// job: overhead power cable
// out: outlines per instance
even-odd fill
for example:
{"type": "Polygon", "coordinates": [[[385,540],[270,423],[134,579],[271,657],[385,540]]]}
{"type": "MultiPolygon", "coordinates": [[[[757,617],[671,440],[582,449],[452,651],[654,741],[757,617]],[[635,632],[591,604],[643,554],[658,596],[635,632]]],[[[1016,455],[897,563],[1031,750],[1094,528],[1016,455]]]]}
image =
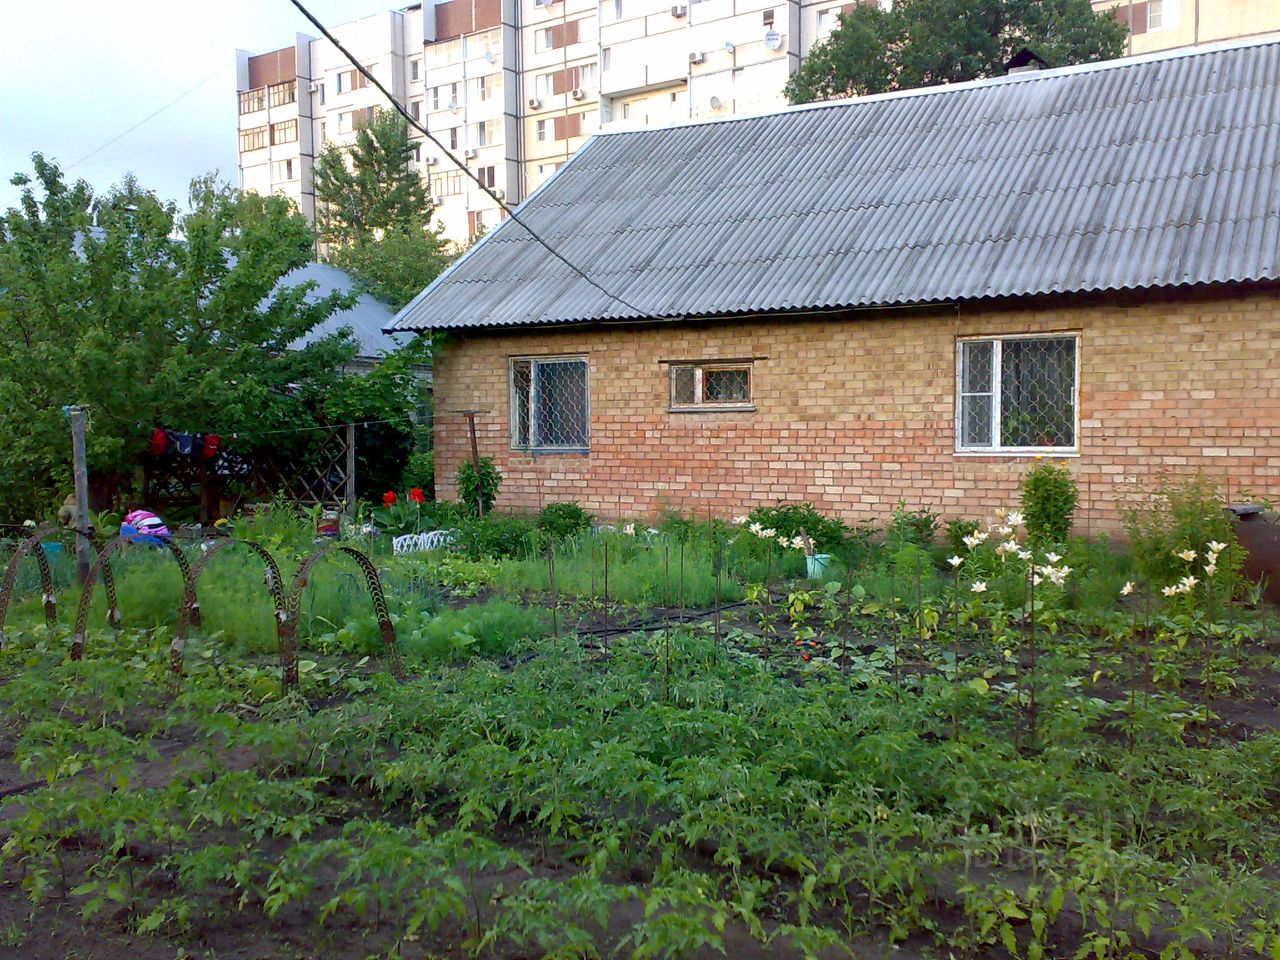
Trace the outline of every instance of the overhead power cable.
{"type": "Polygon", "coordinates": [[[68,165],[67,169],[77,166],[123,138],[166,110],[202,87],[234,62],[234,59],[221,65],[213,72],[128,128],[105,142],[84,156],[68,165]]]}
{"type": "MultiPolygon", "coordinates": [[[[646,319],[655,320],[665,319],[641,308],[609,290],[555,248],[517,214],[516,210],[502,199],[470,169],[439,139],[420,122],[414,119],[383,84],[359,61],[342,44],[325,25],[308,10],[300,0],[289,0],[302,14],[346,59],[366,80],[379,90],[399,115],[413,128],[419,131],[440,150],[442,154],[471,180],[535,241],[587,283],[607,297],[646,319]]],[[[423,16],[431,15],[430,7],[423,5],[423,16]]]]}

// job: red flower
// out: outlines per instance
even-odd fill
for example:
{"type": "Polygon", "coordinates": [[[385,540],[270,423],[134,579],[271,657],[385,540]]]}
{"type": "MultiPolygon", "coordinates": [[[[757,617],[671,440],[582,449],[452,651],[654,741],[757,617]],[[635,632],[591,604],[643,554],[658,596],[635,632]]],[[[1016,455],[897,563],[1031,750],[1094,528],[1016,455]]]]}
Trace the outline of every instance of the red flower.
{"type": "Polygon", "coordinates": [[[397,494],[393,491],[389,491],[384,494],[382,499],[384,506],[389,507],[393,505],[397,502],[398,498],[397,494]]]}
{"type": "Polygon", "coordinates": [[[427,498],[424,492],[421,488],[414,488],[409,491],[408,497],[411,501],[417,504],[421,504],[426,502],[427,498]]]}

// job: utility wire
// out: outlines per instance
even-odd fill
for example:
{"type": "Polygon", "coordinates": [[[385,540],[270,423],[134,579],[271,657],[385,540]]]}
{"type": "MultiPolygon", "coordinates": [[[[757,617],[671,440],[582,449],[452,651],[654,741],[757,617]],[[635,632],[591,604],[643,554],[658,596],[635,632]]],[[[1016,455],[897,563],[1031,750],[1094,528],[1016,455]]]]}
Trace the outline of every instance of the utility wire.
{"type": "MultiPolygon", "coordinates": [[[[347,60],[367,80],[379,90],[400,116],[429,140],[457,167],[539,244],[574,273],[607,297],[646,319],[655,320],[664,319],[637,306],[606,288],[556,249],[516,213],[515,209],[505,202],[470,169],[440,140],[421,123],[413,118],[376,77],[346,49],[327,27],[306,8],[300,0],[289,0],[302,14],[347,60]]],[[[433,15],[424,3],[423,16],[433,15]]]]}
{"type": "Polygon", "coordinates": [[[234,60],[222,64],[213,72],[139,121],[99,146],[81,158],[68,165],[67,170],[84,162],[129,134],[203,86],[234,62],[234,60]]]}

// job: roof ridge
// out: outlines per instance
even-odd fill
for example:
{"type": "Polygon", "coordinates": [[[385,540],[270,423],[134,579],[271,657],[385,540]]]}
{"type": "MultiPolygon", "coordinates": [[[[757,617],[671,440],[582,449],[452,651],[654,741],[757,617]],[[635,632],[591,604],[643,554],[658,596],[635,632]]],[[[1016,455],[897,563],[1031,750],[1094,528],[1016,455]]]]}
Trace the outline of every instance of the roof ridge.
{"type": "Polygon", "coordinates": [[[750,121],[814,110],[845,108],[897,99],[957,93],[972,90],[1046,80],[1058,77],[1135,67],[1152,63],[1219,54],[1242,48],[1280,45],[1280,31],[1259,36],[1219,41],[1103,60],[944,84],[795,104],[756,112],[715,117],[703,117],[677,121],[665,125],[598,131],[591,139],[641,135],[689,127],[750,121]]]}

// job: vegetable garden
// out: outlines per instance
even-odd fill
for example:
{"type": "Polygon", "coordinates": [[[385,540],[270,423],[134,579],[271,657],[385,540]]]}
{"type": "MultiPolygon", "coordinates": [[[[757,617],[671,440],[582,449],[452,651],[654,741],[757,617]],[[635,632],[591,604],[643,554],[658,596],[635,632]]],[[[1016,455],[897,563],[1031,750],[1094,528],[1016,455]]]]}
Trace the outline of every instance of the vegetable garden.
{"type": "Polygon", "coordinates": [[[68,615],[83,595],[65,558],[49,553],[49,591],[32,557],[17,565],[0,658],[0,952],[34,960],[56,957],[924,957],[1280,957],[1280,628],[1241,573],[1242,553],[1211,489],[1177,489],[1130,524],[1130,551],[1102,539],[1064,537],[1049,495],[980,523],[951,523],[902,507],[883,531],[849,530],[800,504],[764,509],[727,523],[672,516],[655,526],[600,527],[563,504],[536,522],[500,516],[466,519],[447,505],[412,503],[415,524],[458,527],[452,550],[392,557],[384,537],[351,539],[352,556],[319,562],[306,519],[280,508],[232,524],[236,548],[191,544],[182,557],[125,544],[110,559],[116,598],[89,592],[81,657],[68,615]],[[805,578],[809,552],[832,557],[816,579],[805,578]]]}

